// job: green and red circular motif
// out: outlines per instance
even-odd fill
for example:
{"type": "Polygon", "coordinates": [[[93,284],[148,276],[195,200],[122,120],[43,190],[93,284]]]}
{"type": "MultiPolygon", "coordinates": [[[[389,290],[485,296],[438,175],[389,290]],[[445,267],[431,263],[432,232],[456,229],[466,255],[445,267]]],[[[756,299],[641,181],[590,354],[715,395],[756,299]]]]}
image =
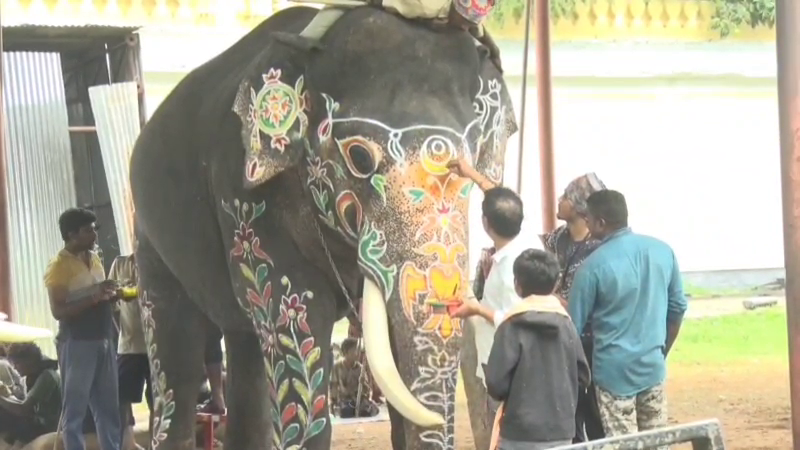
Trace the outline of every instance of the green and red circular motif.
{"type": "Polygon", "coordinates": [[[264,133],[271,136],[284,134],[290,129],[297,117],[299,112],[297,95],[293,88],[284,83],[278,82],[274,84],[265,84],[259,92],[257,96],[255,104],[257,124],[260,130],[264,133]]]}

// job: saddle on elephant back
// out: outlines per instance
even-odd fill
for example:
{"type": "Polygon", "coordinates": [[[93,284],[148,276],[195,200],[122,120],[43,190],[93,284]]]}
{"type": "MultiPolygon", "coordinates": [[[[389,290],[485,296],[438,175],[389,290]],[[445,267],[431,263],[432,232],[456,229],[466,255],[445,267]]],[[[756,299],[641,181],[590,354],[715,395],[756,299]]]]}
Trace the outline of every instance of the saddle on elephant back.
{"type": "MultiPolygon", "coordinates": [[[[368,5],[380,8],[408,19],[427,22],[434,27],[452,27],[459,28],[469,31],[479,43],[487,47],[492,61],[502,73],[499,49],[489,33],[482,24],[495,5],[495,0],[323,0],[321,3],[329,5],[322,9],[300,35],[313,40],[319,40],[327,30],[344,12],[348,8],[368,5]]],[[[291,0],[296,3],[320,3],[312,0],[291,0]]]]}

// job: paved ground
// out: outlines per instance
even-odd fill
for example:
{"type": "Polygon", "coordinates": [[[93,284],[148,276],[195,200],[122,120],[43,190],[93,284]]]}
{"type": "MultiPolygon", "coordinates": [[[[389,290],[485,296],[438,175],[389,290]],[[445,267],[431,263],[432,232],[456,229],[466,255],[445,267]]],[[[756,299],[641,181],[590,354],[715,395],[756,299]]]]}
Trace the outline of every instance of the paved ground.
{"type": "Polygon", "coordinates": [[[770,296],[768,297],[725,298],[705,299],[694,299],[689,301],[689,305],[686,318],[698,318],[709,317],[740,313],[746,311],[744,304],[749,301],[753,302],[776,301],[775,307],[785,308],[785,298],[781,296],[770,296]]]}

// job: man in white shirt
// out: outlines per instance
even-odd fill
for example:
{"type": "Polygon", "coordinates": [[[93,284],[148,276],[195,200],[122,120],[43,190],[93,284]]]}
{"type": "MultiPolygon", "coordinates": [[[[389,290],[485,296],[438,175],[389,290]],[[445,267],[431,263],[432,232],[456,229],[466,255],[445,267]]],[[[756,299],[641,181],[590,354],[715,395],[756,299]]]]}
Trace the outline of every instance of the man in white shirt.
{"type": "MultiPolygon", "coordinates": [[[[465,301],[463,305],[453,312],[452,316],[465,318],[477,315],[483,316],[473,319],[472,323],[474,328],[478,361],[477,375],[483,382],[485,388],[485,370],[494,339],[496,324],[502,323],[502,312],[508,310],[521,300],[515,291],[513,268],[514,261],[528,247],[523,244],[519,235],[524,217],[522,201],[516,193],[508,188],[495,186],[461,159],[448,164],[452,172],[471,179],[485,192],[482,207],[484,229],[494,244],[491,265],[483,287],[483,295],[479,305],[474,299],[465,301]]],[[[487,395],[487,400],[490,417],[494,417],[499,404],[487,395]]]]}
{"type": "MultiPolygon", "coordinates": [[[[150,382],[150,369],[143,327],[138,299],[126,299],[118,303],[119,317],[118,369],[120,418],[123,432],[122,439],[124,443],[126,434],[132,437],[134,421],[132,411],[132,404],[141,403],[143,390],[145,394],[145,400],[152,416],[152,394],[150,382]]],[[[108,279],[116,280],[120,286],[134,287],[137,285],[138,273],[134,254],[116,257],[109,272],[108,279]]],[[[142,449],[138,445],[134,444],[137,449],[142,449]]]]}

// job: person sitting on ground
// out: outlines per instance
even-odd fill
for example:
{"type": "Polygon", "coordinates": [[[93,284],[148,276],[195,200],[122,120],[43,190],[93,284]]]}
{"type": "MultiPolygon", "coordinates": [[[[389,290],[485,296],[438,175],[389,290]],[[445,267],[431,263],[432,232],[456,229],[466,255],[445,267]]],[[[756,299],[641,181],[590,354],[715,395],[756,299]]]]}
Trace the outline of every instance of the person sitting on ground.
{"type": "MultiPolygon", "coordinates": [[[[364,358],[364,371],[372,390],[372,394],[371,398],[378,406],[384,403],[382,392],[376,382],[369,368],[368,362],[364,358]]],[[[362,337],[362,332],[360,322],[358,318],[356,318],[354,314],[349,314],[348,317],[349,322],[348,333],[348,338],[359,339],[362,337]]],[[[363,291],[363,277],[360,286],[359,291],[363,291]]]]}
{"type": "Polygon", "coordinates": [[[25,395],[21,377],[11,363],[7,358],[7,345],[0,344],[0,386],[6,387],[12,396],[19,400],[23,400],[25,395]]]}
{"type": "MultiPolygon", "coordinates": [[[[502,320],[497,328],[487,365],[486,378],[487,393],[493,398],[502,403],[496,414],[490,449],[508,450],[517,449],[546,449],[570,445],[575,434],[575,416],[579,390],[587,387],[590,381],[590,372],[579,336],[566,310],[554,293],[560,278],[559,263],[555,256],[545,251],[530,249],[524,251],[514,260],[513,271],[516,292],[523,300],[504,312],[502,320]]],[[[469,298],[460,312],[493,317],[495,312],[469,298]]]]}
{"type": "Polygon", "coordinates": [[[226,408],[224,382],[223,373],[224,371],[222,343],[223,337],[222,331],[217,327],[213,327],[206,338],[206,346],[204,355],[205,369],[206,376],[210,389],[210,397],[203,403],[197,407],[198,412],[216,415],[226,415],[226,408]]]}
{"type": "MultiPolygon", "coordinates": [[[[197,408],[198,412],[209,414],[219,414],[214,412],[208,412],[208,406],[213,400],[215,393],[210,380],[207,376],[203,382],[197,398],[197,408]]],[[[221,374],[221,381],[223,396],[227,391],[227,374],[223,367],[221,374]]]]}
{"type": "Polygon", "coordinates": [[[6,389],[0,387],[0,433],[4,433],[9,444],[19,441],[26,444],[41,435],[56,431],[61,414],[61,387],[57,361],[44,357],[39,347],[33,343],[20,343],[11,345],[8,351],[8,358],[19,373],[24,377],[27,388],[23,399],[17,399],[6,389]]]}
{"type": "Polygon", "coordinates": [[[331,378],[331,403],[338,412],[341,418],[372,417],[378,414],[379,410],[377,406],[371,399],[371,387],[365,373],[362,377],[362,365],[359,360],[360,353],[358,347],[358,340],[351,338],[347,338],[342,342],[341,349],[343,357],[335,363],[331,378]],[[360,401],[356,402],[359,395],[359,384],[360,386],[360,401]]]}

